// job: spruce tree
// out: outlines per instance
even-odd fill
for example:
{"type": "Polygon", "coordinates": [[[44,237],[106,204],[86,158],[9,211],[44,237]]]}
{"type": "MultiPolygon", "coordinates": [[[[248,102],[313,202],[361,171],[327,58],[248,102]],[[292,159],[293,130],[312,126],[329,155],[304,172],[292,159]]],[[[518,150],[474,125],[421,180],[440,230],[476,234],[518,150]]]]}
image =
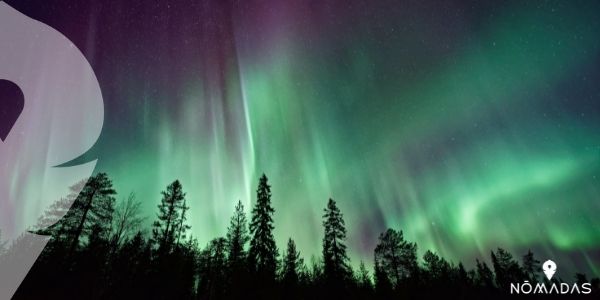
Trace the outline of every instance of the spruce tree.
{"type": "Polygon", "coordinates": [[[488,289],[492,289],[495,287],[494,284],[494,275],[493,273],[486,263],[481,261],[478,259],[476,259],[476,283],[481,287],[488,289]]]}
{"type": "Polygon", "coordinates": [[[276,245],[273,234],[274,225],[273,220],[274,209],[271,205],[271,194],[270,187],[268,183],[268,178],[263,174],[259,181],[257,192],[257,201],[252,211],[252,216],[250,226],[251,241],[248,256],[249,265],[257,274],[260,280],[264,281],[265,284],[269,284],[274,281],[276,276],[278,251],[276,245]]]}
{"type": "Polygon", "coordinates": [[[44,255],[48,254],[50,249],[55,250],[59,248],[68,247],[68,243],[72,240],[72,236],[81,218],[81,211],[76,209],[70,209],[77,198],[80,190],[85,185],[86,181],[82,181],[70,187],[71,193],[66,197],[64,197],[53,203],[47,208],[42,216],[40,216],[33,232],[40,235],[51,236],[52,238],[42,254],[44,255]]]}
{"type": "Polygon", "coordinates": [[[246,257],[245,247],[249,239],[248,232],[246,215],[244,211],[244,206],[240,200],[235,207],[234,215],[231,217],[229,226],[227,232],[228,260],[231,269],[240,269],[244,264],[246,257]]]}
{"type": "Polygon", "coordinates": [[[358,271],[356,275],[356,280],[360,289],[364,291],[369,292],[371,291],[373,287],[372,284],[371,277],[363,261],[361,261],[359,267],[358,271]]]}
{"type": "Polygon", "coordinates": [[[538,282],[538,274],[539,274],[541,270],[541,266],[540,261],[535,258],[533,252],[529,249],[527,253],[523,257],[523,270],[528,278],[531,282],[538,282]]]}
{"type": "Polygon", "coordinates": [[[299,253],[296,248],[295,242],[290,238],[288,241],[286,254],[283,260],[282,280],[285,290],[292,291],[297,288],[299,279],[299,271],[302,264],[299,253]]]}
{"type": "Polygon", "coordinates": [[[351,274],[347,256],[345,243],[346,235],[345,223],[342,214],[333,199],[329,199],[327,206],[324,210],[323,221],[324,231],[323,246],[322,255],[323,253],[324,274],[325,280],[334,286],[343,284],[348,279],[351,274]]]}
{"type": "Polygon", "coordinates": [[[191,226],[186,223],[187,219],[187,218],[186,214],[190,207],[186,205],[187,200],[184,198],[179,208],[180,210],[179,222],[177,225],[178,231],[177,229],[176,236],[176,244],[179,245],[181,241],[186,239],[186,234],[187,230],[191,229],[191,226]]]}
{"type": "Polygon", "coordinates": [[[246,263],[247,256],[246,245],[249,239],[246,216],[243,205],[240,200],[235,207],[234,215],[231,218],[226,237],[227,247],[227,254],[228,258],[227,262],[229,286],[234,287],[228,290],[228,298],[233,299],[239,299],[246,298],[247,294],[246,287],[248,280],[248,271],[246,263]]]}
{"type": "Polygon", "coordinates": [[[169,253],[172,249],[179,236],[183,233],[181,227],[183,224],[184,213],[186,209],[185,202],[185,194],[183,191],[181,183],[177,179],[167,187],[166,191],[161,192],[163,198],[158,206],[159,212],[157,215],[157,219],[153,224],[153,228],[152,232],[153,236],[153,241],[158,247],[160,253],[169,253]]]}
{"type": "Polygon", "coordinates": [[[505,288],[509,288],[510,282],[521,282],[524,276],[523,271],[510,253],[505,250],[499,247],[496,252],[491,251],[491,259],[494,270],[495,277],[498,287],[505,288]]]}
{"type": "Polygon", "coordinates": [[[92,232],[92,228],[95,228],[97,236],[104,236],[109,234],[110,226],[114,209],[115,200],[114,196],[116,192],[113,188],[112,182],[106,173],[98,173],[97,175],[90,178],[86,183],[67,214],[64,219],[67,226],[75,226],[65,230],[71,232],[70,236],[72,237],[69,252],[71,256],[79,245],[82,237],[89,236],[92,232]]]}

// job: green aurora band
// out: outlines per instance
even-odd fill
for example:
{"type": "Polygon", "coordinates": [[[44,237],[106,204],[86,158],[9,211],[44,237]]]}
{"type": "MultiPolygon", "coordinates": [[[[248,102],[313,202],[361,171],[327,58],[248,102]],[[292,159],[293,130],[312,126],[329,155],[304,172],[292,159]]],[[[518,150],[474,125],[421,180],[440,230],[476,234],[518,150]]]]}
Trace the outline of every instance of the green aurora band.
{"type": "Polygon", "coordinates": [[[109,172],[122,199],[132,190],[143,203],[149,225],[155,214],[161,191],[172,181],[180,178],[191,207],[190,226],[201,244],[225,233],[235,204],[241,200],[249,211],[254,202],[258,178],[264,171],[272,186],[277,241],[280,248],[288,237],[294,238],[303,257],[319,256],[322,236],[321,217],[328,198],[335,198],[344,214],[349,233],[348,244],[353,264],[371,261],[378,234],[388,226],[403,230],[407,239],[418,243],[421,255],[427,248],[470,266],[477,257],[487,257],[490,250],[500,246],[520,255],[532,247],[541,259],[552,258],[562,264],[600,275],[598,252],[600,248],[600,93],[592,76],[600,58],[600,21],[598,4],[520,4],[504,7],[480,20],[461,14],[451,20],[469,20],[446,25],[442,7],[433,14],[413,6],[356,8],[333,21],[319,15],[310,22],[296,16],[310,14],[308,4],[277,4],[272,10],[278,12],[253,17],[266,19],[259,31],[250,13],[232,13],[231,40],[213,50],[227,57],[218,61],[187,61],[184,74],[168,82],[177,95],[150,92],[159,89],[139,82],[143,75],[124,73],[113,79],[124,87],[142,86],[149,94],[121,93],[123,117],[116,126],[109,119],[98,147],[98,171],[109,172]]]}

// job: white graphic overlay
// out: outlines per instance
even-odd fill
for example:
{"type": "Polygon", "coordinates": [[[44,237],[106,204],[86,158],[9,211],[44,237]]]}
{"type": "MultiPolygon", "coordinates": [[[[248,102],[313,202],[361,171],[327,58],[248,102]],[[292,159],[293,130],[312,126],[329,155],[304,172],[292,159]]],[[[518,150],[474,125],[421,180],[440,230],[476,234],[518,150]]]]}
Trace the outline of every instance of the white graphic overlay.
{"type": "Polygon", "coordinates": [[[551,280],[557,269],[557,266],[555,262],[551,260],[548,260],[544,262],[542,266],[543,271],[546,276],[548,280],[551,280]]]}
{"type": "MultiPolygon", "coordinates": [[[[17,117],[10,119],[10,130],[0,143],[0,227],[2,238],[12,244],[14,255],[0,259],[0,299],[10,299],[48,241],[48,237],[36,235],[28,232],[36,223],[38,219],[51,204],[68,194],[70,185],[90,177],[96,164],[95,160],[79,166],[55,167],[76,158],[91,148],[99,137],[102,128],[104,115],[103,100],[98,81],[88,61],[72,42],[59,32],[49,26],[25,16],[0,0],[0,79],[14,83],[22,92],[24,106],[17,117]]],[[[0,105],[11,105],[12,102],[0,99],[0,105]]]]}

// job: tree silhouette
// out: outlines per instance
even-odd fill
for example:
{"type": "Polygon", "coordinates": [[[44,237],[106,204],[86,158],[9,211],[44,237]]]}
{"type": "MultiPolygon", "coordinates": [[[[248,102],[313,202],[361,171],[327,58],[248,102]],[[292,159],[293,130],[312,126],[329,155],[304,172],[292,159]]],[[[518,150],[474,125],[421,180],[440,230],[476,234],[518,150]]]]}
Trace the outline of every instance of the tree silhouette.
{"type": "Polygon", "coordinates": [[[512,255],[502,248],[498,248],[496,252],[491,251],[491,259],[494,270],[496,281],[498,287],[509,289],[511,282],[522,282],[524,278],[523,273],[517,262],[513,259],[512,255]]]}
{"type": "Polygon", "coordinates": [[[125,241],[112,258],[110,268],[110,283],[106,291],[106,298],[111,299],[121,298],[124,299],[132,299],[137,297],[147,299],[152,297],[151,290],[147,286],[152,268],[151,252],[152,246],[150,242],[146,240],[142,233],[138,232],[132,238],[125,241]]]}
{"type": "MultiPolygon", "coordinates": [[[[175,271],[173,280],[175,283],[175,287],[170,290],[169,296],[178,299],[192,299],[196,294],[197,280],[196,276],[199,270],[199,259],[200,253],[197,240],[195,238],[191,237],[181,244],[176,245],[172,261],[175,266],[170,268],[175,271]]],[[[220,243],[224,240],[222,237],[220,243]]]]}
{"type": "Polygon", "coordinates": [[[492,289],[495,287],[494,282],[494,275],[490,268],[489,268],[485,262],[480,261],[476,258],[476,275],[477,273],[476,281],[479,286],[486,289],[492,289]]]}
{"type": "Polygon", "coordinates": [[[174,244],[179,236],[182,232],[182,222],[183,214],[187,209],[185,205],[185,193],[183,192],[181,183],[177,180],[176,180],[167,187],[166,191],[161,192],[163,198],[158,206],[159,212],[157,216],[158,219],[153,223],[153,241],[158,245],[159,253],[169,253],[172,249],[174,244]]]}
{"type": "Polygon", "coordinates": [[[389,299],[392,297],[393,289],[389,276],[384,268],[381,263],[375,260],[374,272],[374,278],[376,294],[379,299],[389,299]]]}
{"type": "Polygon", "coordinates": [[[130,193],[127,199],[118,204],[115,209],[112,227],[111,248],[112,246],[111,252],[115,252],[122,244],[134,235],[138,233],[141,225],[145,218],[141,216],[141,202],[137,201],[134,193],[130,193]]]}
{"type": "Polygon", "coordinates": [[[235,269],[239,269],[245,264],[246,256],[245,247],[250,238],[248,234],[246,214],[245,214],[243,205],[240,200],[235,207],[234,215],[231,218],[226,237],[227,238],[228,256],[230,268],[235,269]]]}
{"type": "Polygon", "coordinates": [[[523,266],[523,270],[525,274],[530,282],[538,282],[538,275],[541,271],[541,263],[534,256],[533,252],[529,249],[527,253],[523,256],[522,262],[523,266]]]}
{"type": "MultiPolygon", "coordinates": [[[[467,271],[461,261],[456,264],[429,250],[425,251],[421,261],[417,260],[417,245],[404,239],[403,231],[388,229],[380,234],[374,253],[372,276],[362,260],[356,272],[351,269],[345,242],[347,232],[342,214],[334,200],[329,199],[323,215],[323,248],[321,257],[312,256],[310,266],[306,266],[292,238],[288,239],[279,270],[278,254],[273,234],[274,226],[270,187],[265,175],[260,178],[250,226],[248,226],[242,203],[238,202],[229,223],[226,237],[214,238],[201,251],[196,239],[187,235],[188,201],[179,180],[174,181],[165,190],[149,237],[143,227],[143,219],[139,211],[140,205],[132,194],[116,203],[112,183],[106,174],[102,173],[73,186],[70,194],[50,206],[39,220],[34,232],[52,237],[13,299],[325,299],[395,299],[430,298],[469,299],[503,299],[507,297],[510,283],[536,282],[540,271],[540,263],[530,250],[522,258],[522,265],[518,264],[509,252],[500,248],[490,253],[491,268],[483,260],[475,259],[476,267],[467,271]],[[250,239],[250,248],[246,252],[246,244],[250,239]],[[82,189],[81,195],[73,192],[82,189]]],[[[31,240],[22,236],[8,244],[0,241],[0,264],[20,257],[22,249],[30,247],[31,240]]],[[[600,287],[600,280],[578,272],[571,279],[580,286],[589,282],[595,295],[600,287]]],[[[543,284],[560,284],[564,281],[556,276],[551,282],[543,280],[543,284]]]]}
{"type": "Polygon", "coordinates": [[[246,245],[249,240],[246,215],[244,211],[244,206],[239,200],[233,215],[230,220],[230,224],[227,230],[226,241],[227,239],[228,267],[228,277],[231,286],[241,287],[239,288],[229,290],[229,298],[238,299],[244,297],[244,287],[246,287],[247,277],[247,267],[246,262],[247,258],[247,254],[245,249],[246,245]]]}
{"type": "Polygon", "coordinates": [[[468,273],[461,261],[459,263],[455,270],[455,275],[454,286],[457,294],[457,298],[464,297],[470,293],[474,291],[473,281],[474,275],[473,269],[468,273]]]}
{"type": "Polygon", "coordinates": [[[184,197],[183,201],[179,207],[180,212],[179,219],[177,226],[176,239],[176,244],[179,244],[182,240],[186,238],[186,234],[187,230],[191,229],[191,226],[186,223],[187,219],[187,218],[186,214],[190,207],[186,205],[187,200],[184,197]]]}
{"type": "MultiPolygon", "coordinates": [[[[404,240],[403,233],[390,228],[379,236],[379,242],[375,249],[375,263],[381,269],[378,276],[386,276],[393,289],[397,289],[403,281],[411,277],[416,278],[418,271],[418,265],[416,255],[417,248],[415,244],[404,240]]],[[[378,280],[384,280],[382,277],[378,280]]]]}
{"type": "Polygon", "coordinates": [[[252,211],[252,216],[250,226],[250,231],[251,237],[248,258],[250,268],[256,273],[256,284],[264,288],[268,288],[275,281],[277,265],[278,250],[274,239],[273,232],[274,227],[273,220],[274,209],[271,205],[271,192],[267,177],[263,174],[260,179],[257,191],[257,201],[252,211]]]}
{"type": "Polygon", "coordinates": [[[364,261],[360,261],[359,268],[356,275],[356,278],[358,285],[361,289],[370,290],[373,288],[370,274],[366,267],[364,263],[364,261]]]}
{"type": "Polygon", "coordinates": [[[371,276],[364,263],[364,261],[361,261],[357,272],[354,279],[357,285],[358,291],[358,297],[361,299],[365,299],[372,295],[373,291],[373,284],[371,278],[371,276]]]}
{"type": "Polygon", "coordinates": [[[70,186],[68,195],[52,203],[39,218],[37,223],[32,231],[40,235],[52,236],[53,238],[50,244],[61,242],[68,243],[68,241],[72,240],[72,235],[80,219],[79,210],[74,210],[70,211],[72,204],[79,198],[79,191],[81,191],[89,179],[86,179],[78,182],[71,186],[70,186]]]}
{"type": "Polygon", "coordinates": [[[352,273],[349,266],[349,260],[346,251],[346,247],[345,243],[346,235],[345,223],[342,215],[334,200],[330,198],[324,211],[323,220],[324,231],[323,244],[323,261],[324,279],[326,283],[334,288],[342,288],[352,273]]]}
{"type": "Polygon", "coordinates": [[[310,266],[308,269],[308,276],[310,281],[310,285],[311,285],[313,289],[321,288],[324,286],[323,279],[323,264],[321,260],[317,257],[313,255],[312,254],[310,261],[310,266]]]}
{"type": "Polygon", "coordinates": [[[227,279],[226,267],[227,267],[226,253],[227,249],[227,240],[224,238],[218,238],[211,241],[203,251],[201,252],[199,260],[199,277],[198,288],[197,288],[199,299],[224,299],[226,291],[227,279]]]}
{"type": "Polygon", "coordinates": [[[429,282],[429,284],[435,286],[444,285],[450,282],[452,269],[452,266],[443,258],[434,253],[427,249],[423,257],[424,262],[424,266],[425,280],[429,282]]]}
{"type": "Polygon", "coordinates": [[[297,290],[299,286],[299,274],[301,267],[303,263],[299,253],[296,248],[295,242],[290,238],[287,244],[287,250],[285,255],[283,259],[282,270],[282,276],[281,276],[285,298],[294,298],[297,294],[297,290]]]}
{"type": "Polygon", "coordinates": [[[113,189],[112,182],[108,177],[106,173],[100,173],[89,179],[76,199],[67,215],[71,218],[76,220],[76,226],[73,230],[72,239],[69,251],[69,257],[71,257],[78,246],[82,235],[91,233],[94,227],[97,235],[101,235],[108,234],[114,209],[115,197],[116,191],[113,189]]]}

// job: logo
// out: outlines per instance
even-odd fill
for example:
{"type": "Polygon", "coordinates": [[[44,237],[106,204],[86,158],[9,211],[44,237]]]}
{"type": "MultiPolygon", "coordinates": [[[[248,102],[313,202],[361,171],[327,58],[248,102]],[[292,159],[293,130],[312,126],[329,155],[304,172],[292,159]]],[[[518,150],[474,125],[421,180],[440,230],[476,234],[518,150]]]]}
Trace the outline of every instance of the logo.
{"type": "Polygon", "coordinates": [[[590,294],[592,290],[592,286],[590,282],[580,284],[576,283],[571,284],[564,282],[551,281],[557,270],[557,264],[551,260],[546,260],[542,265],[542,270],[548,280],[545,282],[534,282],[530,283],[527,279],[522,283],[510,283],[510,294],[545,294],[562,295],[569,294],[567,295],[580,294],[590,294]]]}
{"type": "Polygon", "coordinates": [[[544,262],[542,266],[543,271],[546,276],[548,280],[551,280],[556,271],[557,267],[556,263],[555,262],[551,260],[548,260],[544,262]]]}
{"type": "MultiPolygon", "coordinates": [[[[81,190],[76,188],[69,190],[70,185],[90,177],[97,162],[93,161],[79,165],[63,166],[84,154],[94,145],[101,132],[104,117],[103,102],[99,84],[89,63],[77,47],[61,33],[42,23],[25,16],[0,0],[0,230],[2,240],[8,241],[10,250],[0,258],[0,299],[10,299],[41,252],[48,241],[48,237],[27,232],[38,223],[38,219],[51,204],[61,199],[70,191],[76,194],[81,190]]],[[[57,220],[63,216],[56,216],[57,220]]]]}

